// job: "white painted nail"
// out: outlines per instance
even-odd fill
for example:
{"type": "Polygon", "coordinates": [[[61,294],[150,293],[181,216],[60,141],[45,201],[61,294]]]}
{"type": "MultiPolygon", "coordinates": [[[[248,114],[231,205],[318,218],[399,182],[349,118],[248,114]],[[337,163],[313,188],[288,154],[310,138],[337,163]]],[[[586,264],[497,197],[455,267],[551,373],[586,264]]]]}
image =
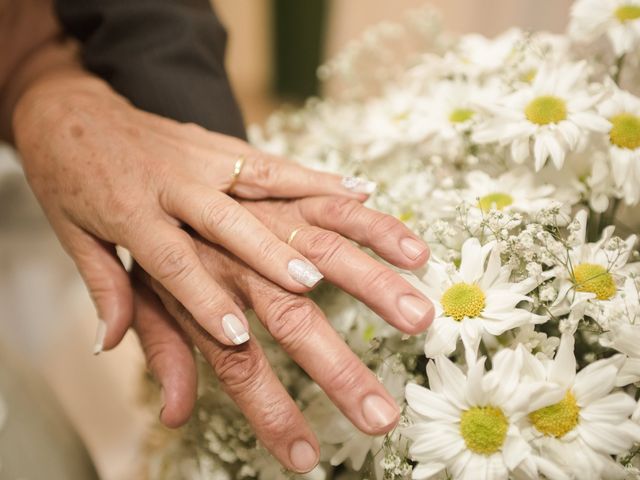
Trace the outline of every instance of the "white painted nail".
{"type": "Polygon", "coordinates": [[[94,345],[93,350],[93,354],[96,355],[100,354],[103,351],[105,338],[107,329],[107,324],[102,320],[98,320],[98,324],[97,326],[94,345]]]}
{"type": "Polygon", "coordinates": [[[239,345],[248,341],[249,339],[249,334],[245,326],[237,316],[233,314],[225,314],[222,319],[223,330],[228,339],[236,345],[239,345]]]}
{"type": "Polygon", "coordinates": [[[315,266],[305,261],[298,259],[292,259],[288,265],[288,271],[292,278],[303,285],[310,288],[317,284],[324,276],[319,272],[315,266]]]}
{"type": "Polygon", "coordinates": [[[377,187],[377,183],[368,180],[363,178],[352,176],[346,176],[348,177],[343,177],[342,182],[343,187],[355,193],[371,194],[375,191],[377,187]]]}

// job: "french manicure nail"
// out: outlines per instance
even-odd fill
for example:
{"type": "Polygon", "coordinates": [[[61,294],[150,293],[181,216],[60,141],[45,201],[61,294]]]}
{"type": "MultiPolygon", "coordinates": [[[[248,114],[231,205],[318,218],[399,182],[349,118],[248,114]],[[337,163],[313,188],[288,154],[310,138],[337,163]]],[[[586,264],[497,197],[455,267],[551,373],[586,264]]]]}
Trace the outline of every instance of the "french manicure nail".
{"type": "Polygon", "coordinates": [[[432,305],[426,301],[419,298],[413,295],[404,295],[399,300],[398,305],[401,313],[410,324],[415,325],[423,321],[430,316],[433,309],[432,305]]]}
{"type": "Polygon", "coordinates": [[[363,415],[367,423],[374,428],[381,428],[389,426],[395,423],[399,417],[399,409],[396,405],[391,403],[380,396],[375,394],[366,396],[362,404],[363,415]]]}
{"type": "Polygon", "coordinates": [[[93,350],[93,354],[96,355],[100,354],[103,350],[107,327],[106,323],[102,320],[98,320],[93,350]]]}
{"type": "Polygon", "coordinates": [[[237,316],[233,314],[225,314],[222,319],[222,324],[224,332],[228,339],[236,345],[239,345],[248,341],[249,339],[249,334],[245,326],[237,316]]]}
{"type": "Polygon", "coordinates": [[[343,177],[341,182],[344,188],[351,191],[355,193],[371,194],[375,191],[377,187],[376,183],[360,177],[351,176],[343,177]]]}
{"type": "Polygon", "coordinates": [[[318,455],[314,448],[306,440],[297,440],[292,445],[290,449],[290,458],[293,465],[298,472],[305,473],[313,469],[318,464],[318,455]]]}
{"type": "Polygon", "coordinates": [[[288,272],[293,279],[305,286],[310,288],[317,284],[324,276],[319,272],[315,266],[305,261],[298,259],[292,259],[288,265],[288,272]]]}
{"type": "Polygon", "coordinates": [[[406,256],[412,260],[414,260],[424,253],[427,247],[422,243],[412,238],[405,238],[400,241],[400,247],[402,251],[406,256]]]}

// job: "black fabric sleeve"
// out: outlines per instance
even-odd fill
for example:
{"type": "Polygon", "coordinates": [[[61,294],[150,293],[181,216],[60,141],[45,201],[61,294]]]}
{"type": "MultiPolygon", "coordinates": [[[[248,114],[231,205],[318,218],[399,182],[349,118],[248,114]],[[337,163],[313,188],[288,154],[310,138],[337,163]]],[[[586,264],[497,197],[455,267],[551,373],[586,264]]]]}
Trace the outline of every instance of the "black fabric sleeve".
{"type": "Polygon", "coordinates": [[[213,10],[209,0],[55,0],[57,13],[66,31],[81,42],[83,62],[88,69],[104,79],[138,108],[183,122],[193,122],[210,130],[242,138],[246,137],[242,116],[234,97],[224,67],[226,32],[213,10]]]}

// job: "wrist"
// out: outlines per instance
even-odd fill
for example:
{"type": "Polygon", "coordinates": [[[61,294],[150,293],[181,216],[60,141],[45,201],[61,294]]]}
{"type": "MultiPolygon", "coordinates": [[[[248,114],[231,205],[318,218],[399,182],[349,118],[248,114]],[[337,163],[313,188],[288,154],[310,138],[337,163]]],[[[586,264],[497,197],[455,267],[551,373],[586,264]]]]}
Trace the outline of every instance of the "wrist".
{"type": "Polygon", "coordinates": [[[108,86],[83,70],[77,57],[77,50],[74,44],[56,40],[42,46],[38,51],[33,53],[13,74],[6,86],[0,106],[0,137],[12,141],[16,133],[16,127],[17,117],[22,116],[32,117],[44,113],[44,109],[50,109],[58,105],[62,107],[74,96],[84,94],[101,89],[108,89],[108,86]]]}
{"type": "Polygon", "coordinates": [[[41,138],[45,135],[51,135],[63,128],[68,118],[93,109],[107,98],[113,98],[115,94],[108,85],[75,65],[58,65],[33,79],[17,98],[11,116],[11,130],[18,149],[23,140],[29,140],[35,136],[41,138]]]}

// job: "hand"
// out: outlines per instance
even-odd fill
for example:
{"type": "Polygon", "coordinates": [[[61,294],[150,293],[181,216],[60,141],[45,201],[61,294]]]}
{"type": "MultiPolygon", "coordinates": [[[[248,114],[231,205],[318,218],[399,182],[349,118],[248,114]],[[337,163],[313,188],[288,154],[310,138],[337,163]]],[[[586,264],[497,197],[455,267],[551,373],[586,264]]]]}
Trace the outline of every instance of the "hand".
{"type": "Polygon", "coordinates": [[[202,328],[226,345],[246,341],[247,321],[235,302],[209,274],[198,258],[193,241],[179,226],[186,223],[204,237],[233,253],[262,275],[289,291],[306,293],[321,277],[313,264],[297,251],[278,238],[228,194],[236,161],[242,155],[246,161],[232,193],[236,196],[251,199],[270,197],[296,197],[321,194],[336,194],[360,200],[368,196],[360,192],[371,188],[368,183],[344,182],[340,176],[317,172],[259,152],[240,140],[206,131],[198,126],[181,124],[136,109],[102,82],[79,70],[69,69],[38,79],[19,100],[14,116],[14,132],[28,181],[64,247],[73,258],[96,303],[99,316],[107,325],[106,338],[98,340],[97,350],[116,346],[132,320],[132,298],[128,276],[115,254],[115,244],[127,248],[135,260],[187,308],[202,328]]]}
{"type": "MultiPolygon", "coordinates": [[[[191,343],[195,344],[216,372],[225,390],[236,403],[254,428],[259,439],[285,467],[300,472],[311,470],[319,460],[318,443],[301,413],[271,369],[258,343],[253,339],[240,347],[232,348],[213,341],[172,296],[156,281],[137,270],[136,277],[151,285],[160,296],[166,311],[142,283],[137,284],[137,313],[134,325],[139,336],[151,370],[162,385],[165,401],[160,419],[168,426],[178,426],[187,420],[195,403],[196,389],[196,369],[191,353],[191,343]]],[[[254,202],[245,204],[258,216],[268,218],[273,231],[283,239],[295,228],[305,225],[291,242],[316,261],[325,276],[367,304],[395,326],[408,333],[417,333],[427,328],[433,317],[432,304],[397,274],[355,247],[337,231],[370,248],[393,264],[408,268],[417,268],[427,260],[428,250],[423,243],[395,218],[368,209],[357,202],[333,197],[320,197],[287,202],[254,202]]],[[[398,421],[399,408],[374,375],[345,344],[314,303],[306,297],[288,292],[258,274],[233,255],[201,239],[195,239],[196,249],[209,274],[228,290],[242,309],[252,308],[272,336],[285,350],[325,391],[332,400],[357,427],[368,434],[379,435],[390,431],[398,421]]]]}

